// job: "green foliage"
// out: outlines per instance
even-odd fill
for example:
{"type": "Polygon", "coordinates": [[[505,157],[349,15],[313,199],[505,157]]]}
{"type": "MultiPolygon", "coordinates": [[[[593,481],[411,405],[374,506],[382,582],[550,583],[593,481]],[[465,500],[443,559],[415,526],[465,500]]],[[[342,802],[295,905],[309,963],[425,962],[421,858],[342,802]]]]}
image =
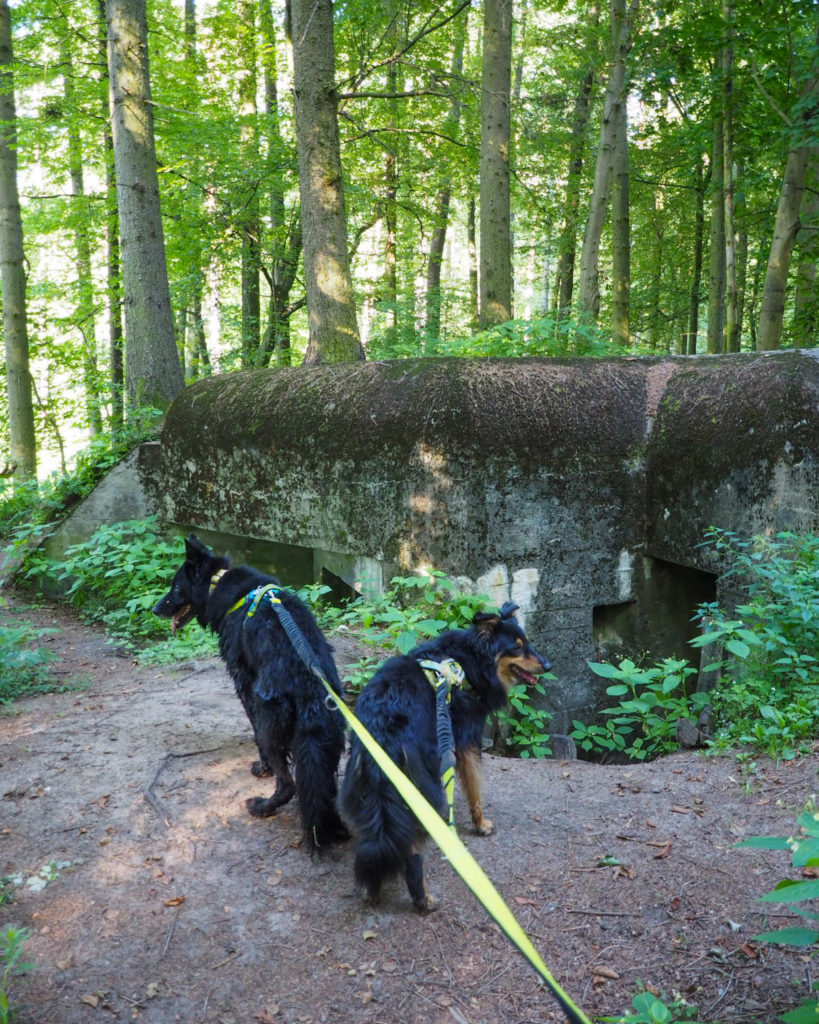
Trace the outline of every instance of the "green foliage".
{"type": "Polygon", "coordinates": [[[361,597],[350,603],[337,621],[353,631],[364,644],[382,649],[397,648],[402,655],[425,640],[433,638],[446,629],[465,628],[470,624],[475,613],[483,609],[488,601],[487,597],[464,594],[458,591],[456,584],[442,572],[434,571],[428,574],[393,578],[384,594],[376,598],[361,597]]]}
{"type": "Polygon", "coordinates": [[[53,474],[43,481],[25,481],[13,484],[8,478],[0,478],[0,538],[8,538],[12,547],[16,547],[47,532],[51,524],[59,520],[85,497],[102,478],[129,452],[152,434],[151,420],[156,410],[146,409],[136,411],[128,425],[113,437],[102,435],[91,440],[88,445],[74,456],[69,470],[53,474]]]}
{"type": "Polygon", "coordinates": [[[568,357],[587,356],[604,357],[623,354],[622,347],[615,348],[610,341],[610,332],[571,320],[543,317],[532,320],[515,319],[471,335],[464,335],[441,344],[438,350],[441,354],[474,357],[536,356],[568,357]]]}
{"type": "MultiPolygon", "coordinates": [[[[30,581],[66,587],[65,597],[80,613],[85,620],[99,622],[117,639],[142,648],[146,641],[167,637],[167,622],[152,615],[151,608],[167,590],[168,584],[180,561],[178,542],[167,540],[158,527],[156,517],[101,526],[87,541],[68,548],[62,561],[54,562],[36,553],[30,557],[24,577],[30,581]]],[[[173,660],[212,652],[214,648],[200,629],[183,641],[155,648],[149,653],[152,660],[166,660],[165,653],[172,653],[173,660]]]]}
{"type": "Polygon", "coordinates": [[[819,730],[819,537],[782,532],[774,538],[756,537],[748,542],[727,531],[710,529],[705,543],[731,564],[725,576],[734,577],[737,584],[746,590],[747,600],[735,608],[732,616],[714,605],[703,606],[698,614],[707,621],[707,631],[691,643],[696,647],[715,642],[735,657],[724,663],[722,677],[713,701],[719,727],[715,740],[721,747],[741,742],[773,757],[792,758],[819,730]]]}
{"type": "MultiPolygon", "coordinates": [[[[809,807],[798,816],[796,823],[800,831],[800,835],[785,837],[757,836],[737,843],[737,847],[744,848],[791,851],[791,866],[796,869],[814,868],[819,867],[819,814],[809,807]]],[[[778,883],[774,889],[761,897],[762,901],[787,904],[789,910],[805,918],[806,922],[819,922],[819,912],[793,904],[819,899],[819,879],[796,880],[791,878],[785,878],[778,883]]],[[[803,927],[789,926],[755,935],[756,941],[793,946],[798,948],[815,947],[819,941],[819,926],[807,924],[803,927]]],[[[819,1014],[819,1000],[814,996],[806,1000],[798,1007],[778,1018],[788,1024],[813,1024],[819,1014]]]]}
{"type": "Polygon", "coordinates": [[[30,935],[28,929],[16,927],[12,925],[7,925],[0,930],[0,1024],[11,1024],[16,1014],[14,1007],[10,1004],[8,996],[8,989],[11,979],[33,969],[33,964],[22,961],[23,947],[30,935]]]}
{"type": "Polygon", "coordinates": [[[605,692],[619,701],[601,712],[605,721],[588,725],[575,720],[572,735],[582,750],[592,754],[619,754],[638,760],[676,750],[675,723],[678,717],[696,717],[706,704],[713,703],[717,727],[713,744],[718,749],[744,745],[772,757],[794,758],[819,732],[819,537],[781,533],[774,539],[758,537],[746,542],[731,533],[713,528],[707,532],[705,543],[730,565],[723,577],[735,577],[749,598],[730,614],[714,603],[702,605],[696,614],[706,625],[705,631],[690,642],[695,649],[715,644],[725,656],[704,668],[721,672],[719,684],[711,694],[691,692],[688,682],[698,672],[687,660],[667,659],[646,670],[625,659],[618,667],[607,664],[589,664],[597,675],[614,681],[605,692]]]}
{"type": "MultiPolygon", "coordinates": [[[[39,629],[24,621],[12,623],[7,617],[0,632],[0,706],[25,696],[37,693],[52,692],[61,688],[54,680],[49,670],[54,654],[39,643],[44,636],[56,632],[51,629],[39,629]]],[[[0,608],[5,604],[0,599],[0,608]]]]}
{"type": "Polygon", "coordinates": [[[694,1019],[697,1013],[697,1006],[688,1003],[680,996],[675,996],[669,1002],[647,990],[638,993],[631,1001],[634,1012],[617,1017],[603,1017],[598,1019],[609,1024],[699,1024],[694,1019]]]}
{"type": "Polygon", "coordinates": [[[618,667],[608,664],[589,663],[596,675],[615,681],[605,689],[608,696],[620,699],[615,706],[603,709],[602,714],[608,716],[604,723],[587,725],[575,720],[572,736],[582,751],[625,755],[632,760],[642,760],[671,752],[678,747],[675,732],[676,720],[680,717],[697,717],[709,700],[709,695],[695,692],[690,683],[696,683],[696,670],[684,660],[667,658],[648,668],[639,667],[629,659],[624,659],[618,667]]]}
{"type": "MultiPolygon", "coordinates": [[[[552,752],[548,744],[549,724],[553,716],[545,708],[538,708],[533,705],[533,693],[546,696],[545,687],[539,681],[529,688],[521,683],[514,685],[509,692],[509,708],[496,711],[496,719],[504,734],[507,746],[522,759],[549,757],[552,752]]],[[[544,678],[553,679],[553,675],[549,674],[544,678]]]]}

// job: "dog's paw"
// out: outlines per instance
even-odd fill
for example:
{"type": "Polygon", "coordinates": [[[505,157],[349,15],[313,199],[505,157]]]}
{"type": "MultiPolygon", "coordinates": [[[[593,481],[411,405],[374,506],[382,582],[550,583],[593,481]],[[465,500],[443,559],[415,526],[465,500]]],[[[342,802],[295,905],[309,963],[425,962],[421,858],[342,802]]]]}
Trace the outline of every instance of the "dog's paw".
{"type": "Polygon", "coordinates": [[[438,901],[428,894],[424,894],[424,898],[413,901],[413,905],[416,911],[420,914],[427,914],[436,911],[438,908],[438,901]]]}
{"type": "Polygon", "coordinates": [[[260,760],[252,761],[251,770],[252,775],[259,778],[272,776],[272,771],[266,763],[260,760]]]}
{"type": "Polygon", "coordinates": [[[250,814],[257,817],[270,817],[275,815],[280,804],[276,804],[269,799],[258,797],[255,797],[246,799],[246,807],[250,814]]]}
{"type": "Polygon", "coordinates": [[[495,829],[493,822],[489,819],[484,817],[474,823],[476,832],[479,835],[484,836],[488,836],[494,833],[495,829]]]}

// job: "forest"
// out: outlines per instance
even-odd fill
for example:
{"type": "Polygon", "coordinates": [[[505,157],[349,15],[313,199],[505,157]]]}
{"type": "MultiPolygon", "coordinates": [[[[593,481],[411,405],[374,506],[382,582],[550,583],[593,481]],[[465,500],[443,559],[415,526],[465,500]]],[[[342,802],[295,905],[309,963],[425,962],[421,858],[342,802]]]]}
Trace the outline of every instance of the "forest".
{"type": "Polygon", "coordinates": [[[0,254],[5,360],[0,416],[0,464],[29,477],[66,465],[76,447],[162,411],[186,383],[207,374],[244,368],[419,356],[587,356],[644,353],[688,355],[811,345],[815,334],[819,201],[819,15],[813,0],[554,0],[340,3],[329,0],[199,0],[1,0],[0,5],[0,254]]]}

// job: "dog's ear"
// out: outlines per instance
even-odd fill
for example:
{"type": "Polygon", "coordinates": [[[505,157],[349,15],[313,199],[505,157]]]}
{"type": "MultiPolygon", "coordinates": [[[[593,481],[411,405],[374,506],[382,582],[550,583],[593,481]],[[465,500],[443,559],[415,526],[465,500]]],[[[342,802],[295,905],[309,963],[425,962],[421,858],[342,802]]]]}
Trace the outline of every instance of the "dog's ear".
{"type": "Polygon", "coordinates": [[[472,625],[479,634],[487,635],[493,633],[497,628],[500,622],[500,617],[497,613],[477,612],[473,615],[472,625]]]}
{"type": "Polygon", "coordinates": [[[209,556],[211,553],[207,547],[192,533],[185,539],[186,561],[193,563],[197,563],[204,557],[209,556]]]}
{"type": "Polygon", "coordinates": [[[513,618],[519,607],[518,605],[512,602],[505,602],[501,608],[499,613],[501,619],[513,618]]]}

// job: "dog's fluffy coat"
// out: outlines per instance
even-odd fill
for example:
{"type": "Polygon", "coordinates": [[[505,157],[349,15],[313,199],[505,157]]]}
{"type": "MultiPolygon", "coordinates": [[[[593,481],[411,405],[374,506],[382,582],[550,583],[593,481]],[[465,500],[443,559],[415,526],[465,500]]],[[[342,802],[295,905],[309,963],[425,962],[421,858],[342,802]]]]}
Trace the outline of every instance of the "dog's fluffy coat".
{"type": "MultiPolygon", "coordinates": [[[[185,540],[186,559],[174,576],[169,592],[154,606],[154,614],[171,619],[174,631],[195,617],[200,625],[218,634],[219,649],[252,726],[260,757],[250,768],[255,776],[274,775],[277,788],[269,798],[257,797],[246,800],[251,815],[271,816],[297,793],[305,839],[314,850],[348,835],[336,810],[336,774],[344,743],[344,729],[340,714],[328,708],[322,683],[303,663],[267,601],[261,601],[250,618],[247,603],[235,608],[236,603],[257,587],[276,582],[275,578],[245,565],[232,566],[228,557],[216,555],[192,534],[185,540]]],[[[337,693],[343,693],[331,650],[308,607],[291,591],[280,588],[277,595],[317,656],[324,676],[337,693]]]]}
{"type": "MultiPolygon", "coordinates": [[[[514,617],[517,606],[507,602],[498,614],[477,613],[468,630],[451,630],[401,656],[386,660],[363,689],[356,704],[356,716],[434,807],[444,814],[445,798],[441,782],[436,727],[436,705],[434,689],[418,661],[453,659],[464,669],[466,684],[452,690],[450,707],[457,770],[477,833],[487,835],[494,826],[483,814],[480,792],[480,762],[482,733],[488,714],[506,704],[508,689],[517,681],[532,682],[534,676],[549,670],[549,664],[534,649],[514,617]]],[[[379,902],[384,881],[402,871],[415,907],[422,912],[435,907],[425,889],[421,851],[425,831],[355,736],[338,803],[356,838],[355,878],[366,889],[371,902],[379,902]]]]}

